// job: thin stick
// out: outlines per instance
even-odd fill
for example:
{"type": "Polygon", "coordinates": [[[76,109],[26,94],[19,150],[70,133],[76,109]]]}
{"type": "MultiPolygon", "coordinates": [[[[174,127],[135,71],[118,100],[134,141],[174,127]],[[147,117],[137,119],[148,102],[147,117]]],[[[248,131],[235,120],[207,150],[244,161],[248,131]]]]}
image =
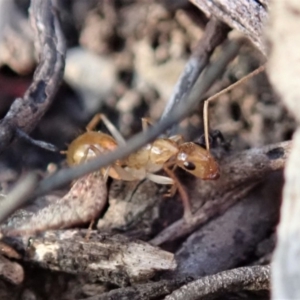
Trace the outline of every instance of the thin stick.
{"type": "Polygon", "coordinates": [[[96,300],[119,299],[143,300],[158,299],[162,299],[162,297],[167,295],[178,288],[187,282],[189,278],[182,278],[184,279],[168,280],[162,280],[155,282],[151,282],[136,284],[132,286],[119,288],[100,294],[95,295],[87,298],[84,300],[96,300]]]}
{"type": "Polygon", "coordinates": [[[209,297],[211,299],[221,295],[224,300],[224,292],[230,293],[247,290],[257,291],[262,290],[269,290],[270,280],[270,266],[253,266],[249,267],[244,267],[225,271],[212,275],[206,276],[183,286],[164,299],[169,300],[188,300],[205,299],[209,297]]]}
{"type": "Polygon", "coordinates": [[[57,147],[55,145],[48,143],[44,141],[36,140],[30,137],[28,134],[21,130],[17,128],[16,129],[16,135],[25,140],[29,143],[40,148],[44,149],[48,151],[54,152],[58,152],[59,151],[57,147]]]}
{"type": "Polygon", "coordinates": [[[1,203],[0,216],[0,223],[1,223],[23,204],[32,193],[33,191],[36,187],[37,181],[37,177],[34,173],[30,173],[19,181],[14,188],[6,197],[1,203]]]}
{"type": "MultiPolygon", "coordinates": [[[[173,93],[169,99],[161,116],[161,120],[166,118],[174,108],[180,104],[185,102],[186,98],[192,89],[200,75],[207,66],[209,62],[210,57],[214,50],[217,46],[224,42],[230,29],[227,25],[213,18],[208,22],[203,37],[199,41],[191,56],[185,66],[183,71],[174,88],[173,93]]],[[[177,123],[169,130],[170,135],[174,135],[176,132],[177,123]]]]}
{"type": "MultiPolygon", "coordinates": [[[[196,6],[207,16],[213,16],[219,20],[225,22],[230,27],[242,33],[245,37],[249,38],[258,49],[266,56],[267,50],[267,45],[264,33],[265,24],[267,23],[269,10],[267,9],[268,5],[265,4],[269,2],[271,7],[272,1],[266,0],[241,0],[237,1],[227,0],[189,0],[196,6]]],[[[283,3],[286,1],[279,0],[283,3]]]]}
{"type": "Polygon", "coordinates": [[[267,65],[263,65],[258,68],[252,72],[242,78],[229,86],[205,100],[203,110],[204,130],[205,138],[206,148],[209,152],[210,149],[209,140],[209,127],[208,112],[208,108],[209,102],[228,92],[242,83],[257,75],[265,70],[266,66],[267,65]]]}

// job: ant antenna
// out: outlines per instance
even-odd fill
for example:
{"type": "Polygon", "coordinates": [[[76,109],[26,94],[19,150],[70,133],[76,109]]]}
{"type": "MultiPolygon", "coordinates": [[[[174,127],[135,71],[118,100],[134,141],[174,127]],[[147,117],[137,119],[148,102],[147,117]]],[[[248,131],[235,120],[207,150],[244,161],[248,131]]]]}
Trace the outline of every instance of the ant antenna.
{"type": "Polygon", "coordinates": [[[263,65],[261,66],[239,80],[232,84],[226,88],[225,88],[219,92],[208,98],[204,101],[203,114],[204,128],[205,142],[207,151],[211,150],[210,149],[209,140],[209,127],[208,112],[208,108],[209,102],[217,98],[221,95],[231,90],[243,82],[251,78],[264,71],[267,65],[263,65]]]}

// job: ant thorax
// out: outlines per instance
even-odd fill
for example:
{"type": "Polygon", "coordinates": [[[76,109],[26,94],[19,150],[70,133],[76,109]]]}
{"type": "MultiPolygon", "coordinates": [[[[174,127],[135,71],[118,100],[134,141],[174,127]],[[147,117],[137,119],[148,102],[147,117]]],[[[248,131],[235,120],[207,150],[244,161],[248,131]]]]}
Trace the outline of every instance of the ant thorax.
{"type": "Polygon", "coordinates": [[[178,150],[178,146],[174,141],[167,139],[157,139],[152,143],[145,146],[136,152],[130,155],[124,162],[128,169],[133,170],[133,169],[140,170],[142,169],[150,173],[154,173],[162,169],[164,164],[177,154],[178,150]]]}
{"type": "Polygon", "coordinates": [[[160,138],[154,141],[151,148],[149,162],[155,164],[162,165],[168,161],[178,153],[179,149],[178,150],[178,145],[173,140],[160,138]]]}

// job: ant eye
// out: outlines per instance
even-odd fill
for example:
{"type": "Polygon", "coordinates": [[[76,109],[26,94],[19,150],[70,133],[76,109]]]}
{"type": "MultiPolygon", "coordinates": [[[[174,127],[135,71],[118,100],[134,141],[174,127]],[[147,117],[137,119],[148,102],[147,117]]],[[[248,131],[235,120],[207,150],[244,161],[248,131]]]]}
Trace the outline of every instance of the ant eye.
{"type": "Polygon", "coordinates": [[[196,169],[196,167],[194,163],[190,162],[184,162],[184,164],[183,164],[186,169],[190,171],[192,171],[196,169]]]}

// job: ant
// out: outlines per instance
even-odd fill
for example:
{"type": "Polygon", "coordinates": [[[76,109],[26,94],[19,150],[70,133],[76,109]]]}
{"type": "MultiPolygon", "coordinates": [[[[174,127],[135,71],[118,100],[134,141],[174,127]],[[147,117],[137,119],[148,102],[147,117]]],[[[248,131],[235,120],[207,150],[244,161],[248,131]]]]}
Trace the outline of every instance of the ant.
{"type": "MultiPolygon", "coordinates": [[[[175,135],[168,138],[158,138],[153,142],[146,145],[136,152],[132,153],[126,158],[115,162],[107,168],[101,171],[105,179],[109,176],[115,179],[129,181],[141,180],[147,178],[156,183],[166,185],[172,185],[169,195],[173,195],[178,187],[183,202],[184,208],[184,214],[186,218],[191,217],[191,211],[187,195],[174,174],[175,167],[179,167],[195,176],[204,180],[211,180],[219,178],[219,166],[209,151],[197,144],[192,142],[184,142],[182,136],[175,135]],[[156,174],[155,173],[163,169],[169,177],[156,174]],[[173,166],[172,171],[168,168],[173,166]]],[[[71,142],[66,153],[67,155],[67,161],[69,165],[79,164],[118,147],[126,144],[125,140],[113,124],[107,118],[104,114],[96,114],[86,127],[86,132],[81,135],[71,142]],[[113,136],[100,132],[93,131],[101,119],[113,136]]],[[[142,119],[142,125],[144,131],[150,123],[147,119],[142,119]]]]}

